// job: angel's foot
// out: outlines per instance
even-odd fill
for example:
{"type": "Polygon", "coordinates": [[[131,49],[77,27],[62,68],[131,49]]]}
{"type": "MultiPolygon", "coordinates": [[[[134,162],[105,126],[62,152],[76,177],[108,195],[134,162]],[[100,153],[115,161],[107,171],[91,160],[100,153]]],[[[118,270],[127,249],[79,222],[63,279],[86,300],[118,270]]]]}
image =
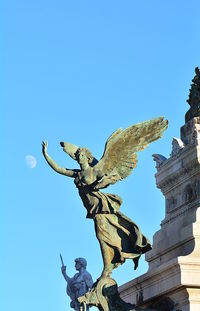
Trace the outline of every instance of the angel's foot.
{"type": "Polygon", "coordinates": [[[99,279],[98,280],[105,278],[110,278],[112,273],[112,271],[108,270],[104,270],[101,275],[99,279]]]}

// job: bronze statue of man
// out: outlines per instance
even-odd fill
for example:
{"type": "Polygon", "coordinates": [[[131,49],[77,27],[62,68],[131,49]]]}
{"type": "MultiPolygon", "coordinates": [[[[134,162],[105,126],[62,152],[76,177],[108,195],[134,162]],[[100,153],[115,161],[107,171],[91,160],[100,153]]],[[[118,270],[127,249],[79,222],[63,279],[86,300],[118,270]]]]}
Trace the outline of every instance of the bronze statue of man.
{"type": "Polygon", "coordinates": [[[100,161],[96,160],[87,148],[80,148],[72,144],[65,142],[60,143],[66,153],[79,163],[80,169],[69,169],[61,167],[47,154],[47,142],[43,142],[43,155],[50,166],[58,173],[73,178],[84,206],[87,210],[87,218],[94,219],[95,230],[97,238],[100,244],[104,265],[101,278],[106,278],[110,277],[113,269],[124,263],[126,259],[133,259],[136,269],[139,259],[142,254],[151,249],[150,241],[143,235],[137,225],[119,210],[123,200],[117,195],[99,191],[127,177],[136,166],[137,160],[137,152],[143,150],[150,143],[161,137],[163,132],[167,127],[167,121],[162,117],[154,119],[133,125],[123,130],[121,128],[115,131],[108,139],[106,143],[104,153],[100,161]]]}

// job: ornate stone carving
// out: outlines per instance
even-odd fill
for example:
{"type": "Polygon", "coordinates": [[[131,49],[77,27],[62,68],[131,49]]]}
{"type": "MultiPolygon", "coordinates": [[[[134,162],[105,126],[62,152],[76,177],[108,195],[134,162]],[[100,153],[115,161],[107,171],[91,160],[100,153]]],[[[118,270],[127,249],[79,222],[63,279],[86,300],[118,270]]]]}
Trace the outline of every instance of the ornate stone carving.
{"type": "Polygon", "coordinates": [[[172,141],[172,150],[171,155],[172,157],[177,156],[184,147],[184,144],[181,139],[174,137],[172,141]]]}
{"type": "Polygon", "coordinates": [[[167,158],[160,154],[153,154],[152,156],[154,161],[156,162],[156,168],[159,169],[160,167],[163,163],[163,162],[167,160],[167,158]]]}
{"type": "Polygon", "coordinates": [[[194,118],[188,121],[185,125],[181,127],[181,139],[186,147],[188,145],[192,146],[195,146],[199,144],[200,144],[200,117],[194,117],[194,118]]]}
{"type": "MultiPolygon", "coordinates": [[[[164,195],[168,195],[166,194],[171,191],[179,185],[183,184],[188,178],[191,178],[199,173],[199,166],[200,164],[197,158],[192,159],[189,162],[185,163],[184,159],[188,156],[186,155],[185,157],[179,160],[181,164],[179,168],[176,170],[177,169],[172,170],[172,173],[168,173],[166,172],[165,176],[166,177],[161,180],[157,181],[157,187],[160,188],[164,195]]],[[[188,148],[185,147],[184,150],[189,152],[192,147],[188,148]]],[[[169,165],[170,166],[172,159],[169,159],[167,165],[169,165]]],[[[166,171],[169,169],[165,166],[166,171]]]]}

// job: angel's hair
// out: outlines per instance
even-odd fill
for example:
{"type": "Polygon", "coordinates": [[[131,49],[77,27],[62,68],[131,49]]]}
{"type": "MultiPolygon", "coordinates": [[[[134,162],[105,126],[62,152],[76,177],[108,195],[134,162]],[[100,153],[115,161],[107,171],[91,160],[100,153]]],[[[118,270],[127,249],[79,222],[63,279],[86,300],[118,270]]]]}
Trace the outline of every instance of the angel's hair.
{"type": "Polygon", "coordinates": [[[87,148],[78,148],[78,149],[75,154],[76,158],[77,158],[81,151],[82,153],[82,151],[85,152],[86,155],[88,159],[88,163],[91,164],[93,161],[93,157],[91,151],[87,148]]]}

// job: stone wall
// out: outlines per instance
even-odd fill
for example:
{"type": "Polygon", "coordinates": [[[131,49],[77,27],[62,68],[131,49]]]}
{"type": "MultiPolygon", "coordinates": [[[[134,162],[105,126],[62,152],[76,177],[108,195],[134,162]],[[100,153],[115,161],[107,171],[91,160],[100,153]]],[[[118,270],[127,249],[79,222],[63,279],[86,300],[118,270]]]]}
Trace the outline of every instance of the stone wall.
{"type": "Polygon", "coordinates": [[[173,311],[200,311],[200,208],[200,117],[194,117],[181,128],[181,139],[173,137],[171,157],[168,159],[160,155],[154,155],[154,158],[157,163],[156,184],[165,197],[165,217],[161,224],[161,229],[153,236],[153,249],[146,254],[146,259],[149,265],[148,272],[141,276],[127,283],[120,287],[120,295],[125,301],[130,302],[142,307],[151,306],[160,300],[167,297],[174,302],[173,311]]]}

